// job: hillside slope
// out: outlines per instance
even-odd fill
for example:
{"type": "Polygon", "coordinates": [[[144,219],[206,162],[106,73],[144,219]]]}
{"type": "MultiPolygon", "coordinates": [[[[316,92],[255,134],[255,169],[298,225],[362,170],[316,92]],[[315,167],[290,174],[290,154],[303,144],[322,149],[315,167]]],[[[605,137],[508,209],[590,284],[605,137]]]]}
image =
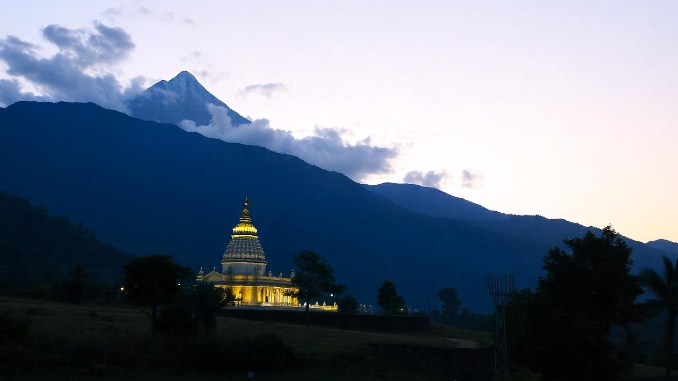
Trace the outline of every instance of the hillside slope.
{"type": "MultiPolygon", "coordinates": [[[[426,215],[460,221],[491,231],[540,243],[549,247],[556,246],[563,246],[563,240],[582,236],[589,230],[598,235],[601,231],[599,227],[585,226],[562,219],[551,219],[540,216],[514,215],[500,213],[486,209],[482,206],[448,194],[436,189],[410,184],[398,184],[386,183],[381,185],[365,186],[369,190],[385,197],[406,209],[426,215]]],[[[624,238],[634,251],[633,259],[635,270],[647,267],[658,268],[660,264],[659,255],[668,255],[674,258],[678,253],[678,244],[663,240],[654,241],[646,244],[634,240],[630,238],[624,238]]]]}
{"type": "Polygon", "coordinates": [[[71,272],[76,265],[81,265],[90,276],[95,276],[99,281],[118,284],[122,278],[123,266],[131,257],[115,248],[96,239],[94,233],[80,225],[75,225],[65,219],[51,216],[44,209],[33,206],[28,201],[0,192],[0,287],[13,291],[22,291],[36,283],[64,278],[71,272]]]}

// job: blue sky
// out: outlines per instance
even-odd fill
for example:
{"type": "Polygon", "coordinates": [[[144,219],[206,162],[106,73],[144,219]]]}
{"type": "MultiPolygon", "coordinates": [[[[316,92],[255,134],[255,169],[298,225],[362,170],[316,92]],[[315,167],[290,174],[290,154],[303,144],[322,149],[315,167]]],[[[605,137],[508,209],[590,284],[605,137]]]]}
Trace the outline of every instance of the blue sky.
{"type": "Polygon", "coordinates": [[[665,237],[678,242],[678,229],[673,221],[678,214],[678,150],[674,149],[678,140],[678,1],[579,1],[557,2],[531,1],[313,1],[214,1],[97,1],[33,1],[0,5],[0,36],[6,59],[0,59],[0,102],[15,90],[47,99],[84,100],[92,98],[114,105],[134,90],[188,69],[212,92],[240,113],[254,119],[267,119],[266,128],[287,131],[298,139],[311,139],[321,131],[332,131],[344,145],[391,149],[393,155],[364,158],[376,162],[353,174],[354,179],[368,183],[410,181],[430,185],[498,211],[520,214],[537,214],[598,226],[609,224],[624,234],[643,241],[665,237]],[[75,68],[91,78],[79,87],[58,88],[48,82],[65,76],[57,71],[46,77],[27,78],[28,61],[8,62],[10,38],[31,44],[33,57],[48,60],[58,54],[77,58],[75,68]],[[124,32],[132,45],[125,45],[124,36],[111,37],[115,45],[95,50],[54,43],[59,26],[85,37],[101,34],[102,27],[124,32]]]}

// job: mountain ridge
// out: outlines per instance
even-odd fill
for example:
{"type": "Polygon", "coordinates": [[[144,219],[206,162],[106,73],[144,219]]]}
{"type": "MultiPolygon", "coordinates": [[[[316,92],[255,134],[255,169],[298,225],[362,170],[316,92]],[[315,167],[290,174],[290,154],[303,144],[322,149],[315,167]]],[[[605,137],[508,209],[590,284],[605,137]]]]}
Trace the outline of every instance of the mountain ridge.
{"type": "MultiPolygon", "coordinates": [[[[460,221],[495,232],[531,240],[546,245],[563,247],[562,240],[583,236],[588,230],[600,235],[601,229],[593,226],[586,226],[563,219],[550,219],[542,216],[516,215],[490,211],[482,206],[448,194],[435,188],[425,187],[412,184],[402,184],[386,183],[372,186],[366,186],[366,188],[387,198],[406,209],[427,215],[460,221]]],[[[649,251],[659,250],[663,253],[671,256],[678,255],[678,245],[666,240],[658,240],[656,244],[645,244],[628,237],[623,237],[630,247],[641,256],[649,251]]],[[[653,264],[643,260],[641,265],[651,268],[653,264]]]]}
{"type": "Polygon", "coordinates": [[[651,241],[647,242],[646,245],[661,250],[674,254],[678,254],[678,243],[669,240],[663,239],[658,239],[651,241]]]}

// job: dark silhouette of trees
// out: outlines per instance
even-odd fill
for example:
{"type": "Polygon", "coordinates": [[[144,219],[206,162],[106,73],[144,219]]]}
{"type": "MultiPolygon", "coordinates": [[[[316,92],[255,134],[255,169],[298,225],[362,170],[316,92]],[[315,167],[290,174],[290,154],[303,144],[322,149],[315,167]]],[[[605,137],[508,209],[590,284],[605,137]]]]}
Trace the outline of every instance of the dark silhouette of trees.
{"type": "Polygon", "coordinates": [[[458,297],[457,292],[455,288],[444,288],[439,291],[438,296],[442,303],[442,318],[444,323],[448,324],[452,324],[458,321],[458,314],[461,308],[462,303],[458,297]]]}
{"type": "Polygon", "coordinates": [[[152,334],[156,335],[158,316],[158,310],[161,305],[173,301],[180,292],[179,281],[191,275],[191,270],[176,264],[170,256],[155,254],[155,255],[133,258],[125,267],[124,290],[127,301],[136,305],[147,306],[151,308],[152,334]]]}
{"type": "Polygon", "coordinates": [[[314,299],[331,292],[337,290],[337,285],[335,285],[335,277],[332,269],[325,259],[321,257],[312,251],[303,251],[295,257],[294,262],[297,270],[292,280],[292,284],[300,289],[296,294],[299,299],[305,303],[305,317],[306,325],[308,325],[308,315],[311,301],[314,299]]]}
{"type": "Polygon", "coordinates": [[[378,299],[378,304],[382,309],[385,314],[400,314],[404,313],[405,303],[404,298],[398,294],[395,285],[392,281],[384,281],[378,290],[377,301],[378,299]]]}
{"type": "Polygon", "coordinates": [[[670,381],[670,375],[673,363],[673,352],[675,329],[675,322],[678,311],[678,258],[675,264],[666,256],[662,256],[663,271],[660,275],[657,271],[650,269],[644,269],[639,275],[639,280],[641,285],[646,292],[653,296],[644,303],[654,312],[666,311],[667,315],[667,321],[665,327],[663,350],[663,354],[666,368],[665,370],[666,380],[670,381]]]}
{"type": "Polygon", "coordinates": [[[207,337],[213,336],[216,332],[217,328],[216,323],[216,316],[218,311],[229,303],[235,300],[235,296],[230,288],[215,287],[208,283],[200,282],[193,288],[189,301],[190,308],[193,312],[197,330],[197,332],[207,337]]]}
{"type": "Polygon", "coordinates": [[[339,312],[343,313],[352,314],[356,313],[358,309],[359,305],[356,299],[353,295],[346,295],[338,299],[338,304],[339,312]]]}
{"type": "Polygon", "coordinates": [[[631,259],[631,249],[612,228],[607,226],[599,237],[588,231],[583,237],[563,241],[572,253],[570,254],[559,248],[552,248],[544,260],[545,277],[541,278],[535,294],[525,290],[517,293],[507,306],[507,319],[509,350],[516,365],[528,366],[542,375],[545,380],[619,380],[623,372],[630,371],[632,364],[628,357],[615,352],[609,340],[610,329],[615,325],[624,326],[640,318],[634,301],[642,292],[635,276],[630,275],[631,259]],[[522,320],[516,327],[511,325],[522,320]]]}

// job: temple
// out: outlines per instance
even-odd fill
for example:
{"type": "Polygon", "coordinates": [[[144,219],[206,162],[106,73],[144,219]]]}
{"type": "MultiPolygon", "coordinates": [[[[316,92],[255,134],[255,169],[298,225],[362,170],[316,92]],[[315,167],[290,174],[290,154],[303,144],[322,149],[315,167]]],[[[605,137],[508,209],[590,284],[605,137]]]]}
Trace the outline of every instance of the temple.
{"type": "Polygon", "coordinates": [[[231,239],[228,244],[221,260],[222,272],[218,272],[215,268],[206,275],[201,267],[196,281],[209,283],[217,287],[230,288],[235,296],[237,306],[262,306],[295,307],[299,306],[297,297],[292,295],[299,290],[292,284],[293,270],[289,277],[284,277],[282,273],[277,276],[273,275],[271,271],[266,272],[267,263],[264,250],[259,240],[258,232],[252,222],[249,209],[250,200],[246,197],[238,224],[232,230],[231,239]]]}

